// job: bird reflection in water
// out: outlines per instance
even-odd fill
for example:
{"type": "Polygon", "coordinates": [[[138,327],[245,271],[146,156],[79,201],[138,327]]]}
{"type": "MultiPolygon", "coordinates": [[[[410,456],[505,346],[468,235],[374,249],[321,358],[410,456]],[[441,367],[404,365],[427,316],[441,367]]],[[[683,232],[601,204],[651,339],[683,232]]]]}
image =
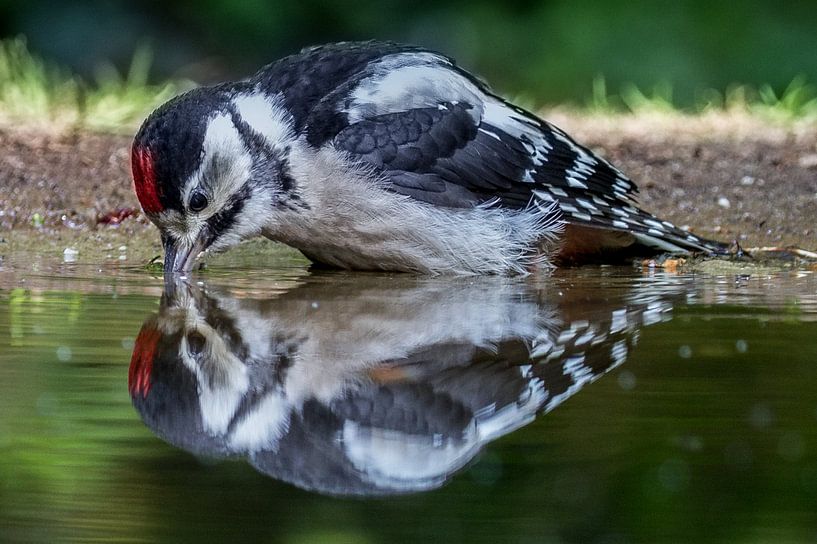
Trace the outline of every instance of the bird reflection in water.
{"type": "Polygon", "coordinates": [[[314,276],[284,292],[259,299],[180,282],[167,284],[158,315],[149,316],[138,335],[129,371],[129,388],[134,404],[146,425],[163,440],[198,455],[212,457],[243,456],[260,472],[305,489],[332,495],[378,495],[418,492],[439,487],[490,442],[531,422],[540,413],[547,413],[588,384],[624,362],[641,326],[670,318],[671,304],[661,291],[613,296],[573,289],[536,288],[513,278],[421,279],[374,276],[314,276]]]}

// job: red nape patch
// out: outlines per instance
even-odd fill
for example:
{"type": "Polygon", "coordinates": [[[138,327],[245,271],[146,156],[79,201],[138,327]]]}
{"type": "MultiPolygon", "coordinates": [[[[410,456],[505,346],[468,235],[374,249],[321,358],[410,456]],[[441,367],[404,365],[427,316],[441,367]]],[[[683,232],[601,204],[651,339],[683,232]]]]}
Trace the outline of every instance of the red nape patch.
{"type": "Polygon", "coordinates": [[[148,395],[151,385],[151,377],[152,369],[158,343],[162,335],[160,331],[150,324],[145,324],[140,332],[136,340],[128,374],[128,388],[132,396],[141,395],[143,399],[148,395]]]}
{"type": "Polygon", "coordinates": [[[134,187],[139,201],[143,209],[147,213],[160,213],[163,209],[159,196],[153,158],[150,150],[144,147],[133,146],[131,156],[132,175],[134,182],[134,187]]]}

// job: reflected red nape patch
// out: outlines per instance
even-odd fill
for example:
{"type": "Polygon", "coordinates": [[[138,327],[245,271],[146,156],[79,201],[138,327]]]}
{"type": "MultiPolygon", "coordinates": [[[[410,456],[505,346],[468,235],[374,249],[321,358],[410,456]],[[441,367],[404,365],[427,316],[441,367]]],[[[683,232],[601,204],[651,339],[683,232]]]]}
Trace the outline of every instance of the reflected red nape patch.
{"type": "Polygon", "coordinates": [[[134,188],[141,206],[146,213],[160,213],[163,209],[159,196],[153,158],[149,149],[145,147],[134,146],[132,150],[131,157],[132,174],[134,182],[134,188]]]}
{"type": "Polygon", "coordinates": [[[139,333],[135,342],[134,350],[130,364],[128,375],[128,385],[129,391],[132,396],[141,395],[142,399],[148,395],[151,385],[151,377],[152,369],[158,343],[162,336],[160,331],[152,325],[145,325],[139,333]]]}

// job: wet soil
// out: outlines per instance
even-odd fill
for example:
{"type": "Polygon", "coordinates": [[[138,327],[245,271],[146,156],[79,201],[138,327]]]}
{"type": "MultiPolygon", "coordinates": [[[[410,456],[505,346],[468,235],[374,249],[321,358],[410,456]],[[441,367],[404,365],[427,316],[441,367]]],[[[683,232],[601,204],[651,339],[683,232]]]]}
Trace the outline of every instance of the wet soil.
{"type": "MultiPolygon", "coordinates": [[[[639,200],[643,208],[703,236],[728,241],[737,240],[745,247],[793,245],[814,250],[817,243],[817,127],[771,126],[760,120],[722,115],[685,118],[675,116],[654,118],[589,116],[554,110],[545,116],[609,159],[640,186],[639,200]]],[[[113,259],[122,243],[137,249],[130,258],[146,259],[160,252],[157,234],[139,210],[130,182],[127,137],[90,133],[50,134],[6,127],[0,129],[0,254],[22,248],[62,253],[65,247],[81,246],[108,254],[113,259]]]]}

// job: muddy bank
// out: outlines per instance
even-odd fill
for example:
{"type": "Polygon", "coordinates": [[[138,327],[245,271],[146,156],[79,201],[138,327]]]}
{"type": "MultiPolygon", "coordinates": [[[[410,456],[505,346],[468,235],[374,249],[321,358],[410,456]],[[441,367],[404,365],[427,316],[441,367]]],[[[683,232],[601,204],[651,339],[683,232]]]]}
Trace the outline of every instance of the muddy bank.
{"type": "MultiPolygon", "coordinates": [[[[744,247],[795,245],[811,249],[817,248],[817,128],[771,127],[758,120],[723,116],[689,118],[586,117],[553,110],[547,116],[590,147],[607,157],[638,184],[642,207],[706,237],[730,241],[737,238],[744,247]]],[[[116,260],[122,243],[131,246],[130,258],[144,259],[160,250],[156,234],[140,212],[128,217],[128,210],[139,208],[131,187],[128,156],[129,137],[95,134],[62,134],[33,133],[17,128],[0,128],[0,253],[22,249],[60,252],[69,245],[80,245],[116,260]]]]}

